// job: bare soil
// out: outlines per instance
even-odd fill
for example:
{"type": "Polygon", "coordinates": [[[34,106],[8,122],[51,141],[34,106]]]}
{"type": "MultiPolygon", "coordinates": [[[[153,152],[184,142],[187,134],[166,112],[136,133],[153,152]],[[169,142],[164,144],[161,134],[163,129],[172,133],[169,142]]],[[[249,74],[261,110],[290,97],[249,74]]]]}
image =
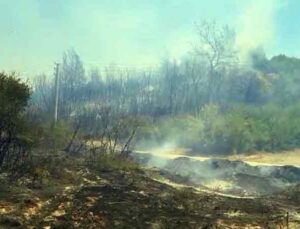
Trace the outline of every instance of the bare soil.
{"type": "Polygon", "coordinates": [[[296,187],[292,190],[268,197],[250,198],[242,198],[220,195],[216,193],[198,190],[187,185],[176,186],[163,181],[168,179],[168,174],[159,170],[137,169],[120,170],[110,169],[98,171],[91,171],[83,166],[79,166],[71,171],[67,171],[70,175],[70,179],[63,182],[54,179],[50,185],[44,185],[38,188],[31,187],[27,184],[16,184],[8,183],[6,179],[2,177],[0,192],[0,228],[43,228],[47,229],[56,228],[142,228],[270,228],[286,228],[287,220],[286,215],[288,211],[289,228],[300,228],[300,222],[297,215],[299,203],[300,188],[296,187]]]}

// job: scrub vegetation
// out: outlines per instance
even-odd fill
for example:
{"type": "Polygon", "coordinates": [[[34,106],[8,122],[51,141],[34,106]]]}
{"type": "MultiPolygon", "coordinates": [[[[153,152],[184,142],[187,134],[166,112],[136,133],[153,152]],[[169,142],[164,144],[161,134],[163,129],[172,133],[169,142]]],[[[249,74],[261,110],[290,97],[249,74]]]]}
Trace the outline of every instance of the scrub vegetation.
{"type": "MultiPolygon", "coordinates": [[[[51,77],[41,74],[29,82],[22,82],[16,74],[0,73],[0,228],[213,228],[278,228],[299,226],[297,218],[299,187],[297,186],[279,194],[276,202],[272,196],[246,197],[219,195],[211,190],[199,191],[200,184],[196,187],[179,174],[163,170],[145,168],[143,163],[138,164],[133,151],[162,147],[166,145],[188,149],[192,156],[228,156],[239,158],[240,154],[254,154],[258,151],[273,153],[285,150],[294,150],[300,147],[300,59],[280,55],[268,58],[261,47],[250,51],[244,61],[236,44],[235,31],[228,26],[222,26],[214,22],[203,22],[196,26],[197,42],[187,55],[179,61],[165,59],[157,69],[141,70],[131,70],[109,66],[104,69],[86,69],[78,53],[72,49],[65,52],[57,72],[60,84],[57,104],[55,100],[56,86],[51,77]],[[58,120],[52,118],[58,103],[58,120]],[[170,180],[177,181],[181,186],[172,185],[170,180]],[[285,215],[288,210],[294,215],[285,215]]],[[[297,169],[287,167],[286,171],[295,174],[294,180],[298,180],[297,169]]],[[[275,178],[281,178],[280,170],[276,170],[275,178]]],[[[256,173],[246,179],[266,180],[256,178],[256,173]]],[[[216,168],[219,163],[212,163],[216,168]]],[[[236,169],[231,173],[236,175],[236,169]]]]}

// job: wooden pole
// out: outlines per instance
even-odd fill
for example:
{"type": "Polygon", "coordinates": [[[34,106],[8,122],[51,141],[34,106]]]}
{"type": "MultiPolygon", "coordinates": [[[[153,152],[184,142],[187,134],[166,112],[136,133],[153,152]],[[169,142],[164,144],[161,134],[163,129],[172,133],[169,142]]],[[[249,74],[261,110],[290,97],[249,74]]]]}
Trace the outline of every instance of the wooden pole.
{"type": "Polygon", "coordinates": [[[57,63],[55,63],[55,95],[54,102],[55,100],[54,109],[54,127],[56,126],[58,118],[58,107],[59,91],[59,64],[57,63]]]}

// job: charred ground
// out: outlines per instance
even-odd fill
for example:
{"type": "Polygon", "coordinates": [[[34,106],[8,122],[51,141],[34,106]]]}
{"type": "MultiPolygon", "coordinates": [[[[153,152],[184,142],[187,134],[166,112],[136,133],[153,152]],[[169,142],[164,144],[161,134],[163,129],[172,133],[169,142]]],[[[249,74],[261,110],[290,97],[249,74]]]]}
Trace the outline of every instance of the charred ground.
{"type": "MultiPolygon", "coordinates": [[[[124,169],[118,170],[108,166],[104,169],[96,170],[90,170],[82,164],[82,159],[67,159],[72,161],[72,166],[61,168],[60,175],[66,179],[56,179],[50,178],[38,187],[31,184],[28,179],[23,179],[19,185],[9,185],[4,178],[1,178],[0,205],[1,214],[0,221],[1,228],[247,228],[280,228],[280,225],[286,225],[286,215],[289,211],[289,222],[290,228],[297,228],[300,224],[295,212],[299,211],[299,203],[300,187],[296,186],[288,191],[277,193],[272,196],[262,196],[253,198],[247,197],[227,196],[208,189],[202,191],[191,186],[176,183],[176,177],[167,171],[148,169],[130,165],[124,169]],[[171,178],[174,182],[166,182],[171,178]]],[[[177,176],[177,181],[181,177],[177,176]]]]}
{"type": "Polygon", "coordinates": [[[137,71],[114,66],[88,70],[78,54],[72,49],[64,53],[62,60],[55,65],[55,80],[49,75],[40,75],[27,84],[19,79],[17,74],[0,73],[0,227],[5,228],[227,228],[299,228],[299,168],[290,166],[300,164],[293,162],[299,157],[279,162],[281,166],[255,165],[247,162],[224,159],[194,160],[190,157],[163,160],[152,156],[131,154],[134,149],[143,150],[158,147],[161,154],[167,146],[191,149],[192,156],[223,157],[239,158],[241,154],[255,155],[257,151],[265,151],[274,154],[286,150],[294,150],[300,147],[300,83],[300,59],[280,55],[269,58],[260,47],[255,47],[247,53],[247,65],[241,58],[242,51],[236,45],[236,33],[229,27],[205,21],[196,25],[197,42],[181,61],[167,60],[153,69],[137,71]]]}

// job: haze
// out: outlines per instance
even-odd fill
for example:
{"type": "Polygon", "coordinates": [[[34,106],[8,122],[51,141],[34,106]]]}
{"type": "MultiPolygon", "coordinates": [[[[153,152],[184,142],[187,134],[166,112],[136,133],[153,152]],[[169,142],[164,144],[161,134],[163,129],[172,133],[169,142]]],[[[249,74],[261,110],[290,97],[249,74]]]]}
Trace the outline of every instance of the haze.
{"type": "Polygon", "coordinates": [[[0,0],[0,228],[62,228],[69,229],[100,228],[206,228],[265,229],[282,228],[300,228],[300,29],[300,0],[0,0]]]}
{"type": "Polygon", "coordinates": [[[297,10],[300,6],[300,2],[296,0],[283,1],[269,0],[250,0],[244,1],[230,0],[222,1],[218,0],[210,1],[186,0],[155,0],[151,1],[141,0],[90,0],[86,1],[56,0],[21,0],[17,1],[0,0],[0,30],[1,35],[0,50],[0,68],[6,71],[18,71],[22,77],[29,77],[42,73],[53,73],[53,62],[61,60],[62,53],[70,48],[74,48],[82,58],[86,67],[102,67],[112,64],[123,67],[132,68],[150,68],[159,64],[164,58],[179,59],[189,51],[195,39],[195,23],[204,20],[213,20],[229,25],[237,31],[237,45],[245,51],[262,45],[268,55],[275,55],[283,52],[288,55],[299,56],[299,52],[296,48],[299,43],[300,26],[294,23],[299,17],[297,10]]]}

